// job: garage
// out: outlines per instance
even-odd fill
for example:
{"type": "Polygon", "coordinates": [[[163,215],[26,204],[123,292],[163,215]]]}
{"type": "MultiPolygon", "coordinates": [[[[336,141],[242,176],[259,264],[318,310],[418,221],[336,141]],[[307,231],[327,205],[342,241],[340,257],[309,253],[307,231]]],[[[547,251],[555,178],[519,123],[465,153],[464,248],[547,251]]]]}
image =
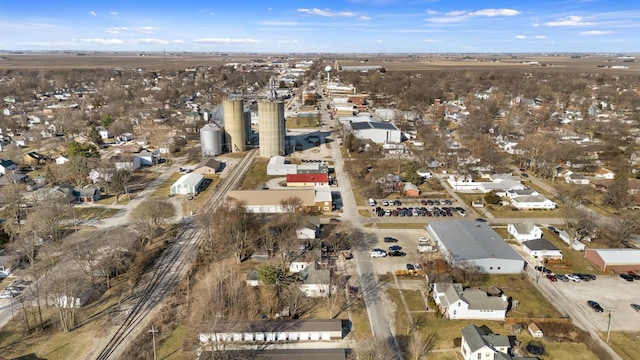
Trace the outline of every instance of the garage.
{"type": "Polygon", "coordinates": [[[623,273],[629,271],[640,271],[640,250],[634,249],[585,249],[585,258],[599,268],[601,272],[610,273],[608,272],[623,273]]]}

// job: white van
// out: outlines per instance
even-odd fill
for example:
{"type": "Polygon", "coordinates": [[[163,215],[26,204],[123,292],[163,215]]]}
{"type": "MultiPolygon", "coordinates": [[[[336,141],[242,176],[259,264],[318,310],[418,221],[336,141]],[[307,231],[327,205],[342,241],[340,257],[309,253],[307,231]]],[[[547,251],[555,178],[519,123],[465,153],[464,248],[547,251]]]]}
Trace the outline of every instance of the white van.
{"type": "Polygon", "coordinates": [[[369,205],[372,206],[376,206],[377,203],[376,202],[373,198],[369,198],[369,205]]]}

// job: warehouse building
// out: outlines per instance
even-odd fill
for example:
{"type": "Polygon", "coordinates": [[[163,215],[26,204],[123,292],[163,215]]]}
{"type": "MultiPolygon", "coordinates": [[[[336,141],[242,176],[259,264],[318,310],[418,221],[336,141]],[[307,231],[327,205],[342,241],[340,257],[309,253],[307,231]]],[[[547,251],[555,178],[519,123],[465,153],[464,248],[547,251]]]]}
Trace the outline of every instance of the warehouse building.
{"type": "Polygon", "coordinates": [[[640,250],[636,249],[585,249],[585,258],[599,268],[603,272],[612,272],[621,273],[629,271],[640,271],[640,250]]]}
{"type": "Polygon", "coordinates": [[[522,257],[514,250],[485,222],[453,220],[449,221],[434,222],[425,227],[427,231],[438,246],[444,256],[451,265],[465,267],[477,266],[482,272],[497,274],[504,274],[519,273],[525,268],[526,264],[522,257]]]}
{"type": "Polygon", "coordinates": [[[375,143],[399,143],[403,140],[401,130],[392,123],[373,121],[361,121],[357,122],[352,122],[350,126],[356,138],[370,140],[375,143]]]}
{"type": "Polygon", "coordinates": [[[219,321],[205,332],[199,333],[199,338],[200,342],[206,344],[224,342],[265,343],[280,341],[296,342],[301,341],[323,341],[340,340],[343,336],[342,320],[338,319],[300,319],[298,320],[264,320],[242,321],[219,321]]]}
{"type": "Polygon", "coordinates": [[[184,195],[189,194],[198,194],[203,188],[205,179],[203,175],[193,172],[192,173],[186,174],[182,176],[171,186],[170,193],[171,195],[182,194],[184,195]]]}
{"type": "Polygon", "coordinates": [[[248,212],[257,213],[281,213],[290,212],[292,205],[289,200],[295,198],[300,199],[300,207],[297,211],[312,212],[316,212],[331,211],[332,207],[331,198],[331,194],[329,186],[319,186],[314,188],[296,189],[251,190],[236,190],[228,192],[228,197],[244,202],[248,212]]]}

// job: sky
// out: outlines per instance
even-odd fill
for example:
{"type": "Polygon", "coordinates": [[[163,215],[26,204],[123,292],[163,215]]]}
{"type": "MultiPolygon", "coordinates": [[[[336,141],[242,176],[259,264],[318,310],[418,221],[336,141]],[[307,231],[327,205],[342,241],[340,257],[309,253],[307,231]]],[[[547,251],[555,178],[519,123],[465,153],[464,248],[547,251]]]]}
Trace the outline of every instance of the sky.
{"type": "Polygon", "coordinates": [[[217,0],[166,1],[162,0],[97,1],[37,0],[18,1],[0,0],[0,50],[67,50],[90,51],[192,52],[327,53],[544,53],[575,52],[632,53],[640,51],[640,2],[636,0],[529,1],[425,0],[331,0],[319,1],[217,0]]]}

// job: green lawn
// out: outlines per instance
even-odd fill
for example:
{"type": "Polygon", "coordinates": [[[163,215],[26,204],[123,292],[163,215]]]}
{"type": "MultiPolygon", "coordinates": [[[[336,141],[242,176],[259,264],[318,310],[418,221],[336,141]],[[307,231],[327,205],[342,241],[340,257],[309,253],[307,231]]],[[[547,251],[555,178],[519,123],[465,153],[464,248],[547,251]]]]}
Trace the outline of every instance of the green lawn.
{"type": "Polygon", "coordinates": [[[249,173],[245,177],[240,188],[243,189],[255,189],[267,182],[271,177],[266,174],[267,167],[268,163],[268,159],[256,159],[253,167],[249,173]]]}
{"type": "Polygon", "coordinates": [[[177,172],[167,178],[164,183],[160,186],[152,193],[151,197],[159,197],[166,198],[170,193],[171,186],[184,174],[177,172]]]}
{"type": "Polygon", "coordinates": [[[410,312],[419,311],[425,311],[427,310],[425,306],[425,301],[420,290],[403,290],[402,292],[405,298],[408,307],[410,312]]]}

